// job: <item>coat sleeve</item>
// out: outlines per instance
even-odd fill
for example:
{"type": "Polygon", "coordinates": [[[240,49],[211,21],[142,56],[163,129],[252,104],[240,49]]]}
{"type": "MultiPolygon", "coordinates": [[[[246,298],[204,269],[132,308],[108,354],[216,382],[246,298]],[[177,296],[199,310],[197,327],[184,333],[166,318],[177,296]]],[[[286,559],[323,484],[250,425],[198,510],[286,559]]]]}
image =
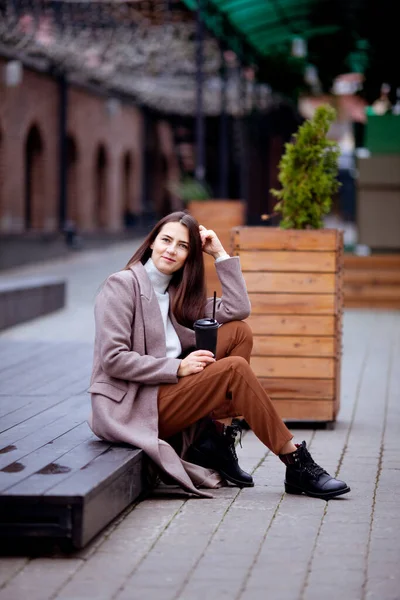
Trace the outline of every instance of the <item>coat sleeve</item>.
{"type": "Polygon", "coordinates": [[[101,367],[107,376],[152,385],[158,385],[162,383],[174,383],[178,381],[177,373],[181,360],[167,357],[157,358],[150,355],[143,355],[131,350],[131,339],[132,325],[134,317],[136,298],[132,278],[123,271],[109,277],[97,297],[95,308],[95,315],[96,335],[99,345],[101,367]]]}
{"type": "MultiPolygon", "coordinates": [[[[217,299],[216,312],[216,318],[219,323],[224,323],[235,320],[242,320],[246,318],[250,315],[251,307],[247,292],[246,285],[241,270],[240,261],[239,257],[231,257],[215,264],[217,272],[222,288],[222,297],[217,299]]],[[[213,299],[209,298],[206,305],[206,316],[212,316],[212,311],[213,299]]]]}

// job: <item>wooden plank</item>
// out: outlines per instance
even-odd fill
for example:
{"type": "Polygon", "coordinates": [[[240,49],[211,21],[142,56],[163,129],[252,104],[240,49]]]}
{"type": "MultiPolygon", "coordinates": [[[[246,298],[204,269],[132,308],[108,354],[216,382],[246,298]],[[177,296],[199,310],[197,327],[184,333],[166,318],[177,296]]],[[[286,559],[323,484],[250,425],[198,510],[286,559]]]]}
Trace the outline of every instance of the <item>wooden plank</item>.
{"type": "Polygon", "coordinates": [[[1,393],[5,393],[4,382],[15,381],[16,377],[23,378],[25,375],[27,379],[45,370],[54,358],[58,356],[62,356],[65,351],[62,344],[47,343],[45,348],[38,347],[36,351],[32,348],[32,353],[26,352],[18,345],[16,349],[14,360],[7,367],[1,363],[0,371],[2,384],[0,389],[1,393]]]}
{"type": "MultiPolygon", "coordinates": [[[[2,424],[2,420],[5,416],[15,412],[25,407],[26,408],[33,403],[37,403],[37,398],[33,398],[31,395],[17,396],[13,396],[9,394],[8,395],[0,396],[0,431],[3,429],[2,424]]],[[[51,399],[48,399],[55,403],[60,400],[58,399],[55,398],[51,399]]]]}
{"type": "Polygon", "coordinates": [[[256,334],[281,335],[296,335],[311,336],[326,335],[330,336],[335,334],[335,317],[331,316],[313,316],[291,315],[282,316],[278,315],[251,315],[246,321],[256,334]]]}
{"type": "MultiPolygon", "coordinates": [[[[88,411],[86,407],[82,405],[81,406],[75,405],[72,409],[70,404],[70,411],[66,414],[61,415],[55,420],[49,421],[47,418],[41,426],[28,435],[21,437],[21,431],[17,435],[21,438],[3,447],[0,454],[0,468],[8,468],[10,464],[21,461],[25,457],[39,448],[52,443],[57,438],[76,426],[86,422],[88,411]]],[[[47,416],[45,412],[43,417],[47,416]]]]}
{"type": "Polygon", "coordinates": [[[85,421],[89,412],[89,403],[82,403],[82,398],[77,397],[55,410],[54,407],[36,416],[1,434],[0,439],[0,469],[19,459],[39,447],[50,442],[58,436],[63,434],[68,428],[85,421]]]}
{"type": "MultiPolygon", "coordinates": [[[[210,229],[214,229],[221,240],[221,232],[228,235],[228,242],[231,229],[243,224],[246,210],[246,205],[243,201],[237,200],[212,200],[214,201],[203,202],[195,201],[188,204],[188,210],[200,224],[210,229]]],[[[229,251],[228,246],[225,250],[229,251]]]]}
{"type": "Polygon", "coordinates": [[[251,356],[251,365],[257,377],[282,377],[305,378],[333,378],[335,374],[335,358],[311,358],[275,357],[251,356]]]}
{"type": "Polygon", "coordinates": [[[339,315],[343,309],[343,253],[344,255],[343,246],[343,235],[341,235],[340,240],[338,251],[338,270],[336,274],[335,287],[335,305],[334,314],[339,315]]]}
{"type": "Polygon", "coordinates": [[[359,270],[364,269],[368,270],[372,269],[381,270],[392,269],[400,272],[400,254],[396,254],[379,254],[367,256],[358,256],[350,254],[345,254],[344,259],[344,266],[345,270],[355,269],[359,270]]]}
{"type": "Polygon", "coordinates": [[[23,364],[24,366],[31,361],[33,356],[35,360],[48,350],[49,346],[49,342],[32,342],[25,340],[22,342],[18,340],[4,340],[0,342],[0,372],[4,373],[10,368],[23,364]]]}
{"type": "Polygon", "coordinates": [[[309,230],[285,230],[273,227],[239,227],[234,229],[233,236],[234,251],[253,250],[272,250],[317,251],[336,251],[338,244],[339,232],[335,229],[309,230]]]}
{"type": "Polygon", "coordinates": [[[280,399],[273,402],[281,418],[288,421],[303,421],[326,422],[331,422],[334,418],[333,405],[332,401],[326,400],[304,400],[280,399]]]}
{"type": "Polygon", "coordinates": [[[59,540],[61,538],[70,540],[73,520],[71,505],[55,505],[43,504],[34,499],[33,503],[24,498],[15,499],[0,495],[0,540],[17,540],[21,539],[33,541],[39,537],[51,538],[59,540]]]}
{"type": "Polygon", "coordinates": [[[59,378],[68,374],[71,376],[75,370],[82,368],[82,363],[89,365],[92,358],[91,353],[90,345],[75,344],[70,347],[68,352],[63,352],[63,354],[53,353],[41,369],[33,360],[30,369],[23,372],[19,378],[11,377],[5,382],[3,382],[1,387],[2,393],[17,392],[22,395],[29,392],[38,390],[39,386],[59,378]]]}
{"type": "MultiPolygon", "coordinates": [[[[336,363],[335,376],[335,392],[333,404],[333,418],[336,420],[338,414],[340,409],[341,401],[341,373],[342,355],[342,351],[339,351],[336,363]]],[[[341,345],[341,333],[338,337],[337,343],[341,345]]]]}
{"type": "MultiPolygon", "coordinates": [[[[70,376],[61,372],[58,376],[49,376],[49,381],[44,382],[36,387],[28,386],[26,378],[15,391],[18,395],[24,395],[33,397],[47,397],[53,394],[54,402],[67,397],[83,393],[87,389],[90,372],[90,362],[78,368],[73,369],[70,376]]],[[[12,394],[11,389],[8,389],[7,394],[12,394]]]]}
{"type": "Polygon", "coordinates": [[[0,535],[9,537],[52,537],[70,539],[76,548],[81,548],[140,495],[144,489],[142,474],[143,451],[129,447],[120,447],[113,445],[88,463],[86,467],[77,470],[69,477],[65,477],[43,495],[21,495],[16,493],[17,486],[7,491],[7,495],[0,495],[0,535]],[[3,521],[1,515],[5,514],[12,517],[3,521]]]}
{"type": "Polygon", "coordinates": [[[334,274],[296,273],[286,273],[244,272],[243,274],[249,294],[250,293],[264,292],[269,293],[273,292],[280,293],[334,294],[335,290],[336,281],[334,274]]]}
{"type": "Polygon", "coordinates": [[[241,251],[239,252],[242,271],[268,271],[289,272],[294,271],[319,273],[317,272],[334,273],[337,269],[337,253],[333,251],[327,252],[279,251],[241,251]]]}
{"type": "Polygon", "coordinates": [[[347,283],[344,288],[344,292],[348,298],[350,296],[353,294],[358,296],[357,297],[361,299],[365,297],[368,298],[372,298],[390,300],[396,300],[400,298],[400,286],[382,285],[367,284],[361,285],[347,283]]]}
{"type": "Polygon", "coordinates": [[[262,294],[250,293],[249,296],[252,307],[252,314],[268,314],[321,315],[332,315],[335,311],[335,299],[333,294],[273,294],[262,294]]]}
{"type": "Polygon", "coordinates": [[[73,448],[91,437],[91,433],[87,423],[79,423],[68,429],[67,425],[62,434],[55,438],[49,443],[22,457],[16,462],[9,464],[0,471],[0,490],[2,494],[9,491],[9,489],[32,474],[47,466],[51,463],[58,463],[60,468],[63,467],[62,460],[63,455],[67,453],[73,448]]]}
{"type": "Polygon", "coordinates": [[[84,497],[86,501],[96,496],[102,486],[104,481],[111,477],[116,478],[134,458],[143,452],[132,446],[112,444],[108,450],[89,463],[87,468],[76,471],[70,478],[61,482],[50,489],[46,494],[48,498],[61,498],[67,495],[71,502],[79,501],[80,498],[84,497]]]}
{"type": "Polygon", "coordinates": [[[374,269],[368,270],[366,269],[358,271],[354,270],[345,270],[344,275],[344,284],[347,285],[391,285],[399,290],[400,290],[400,267],[399,270],[392,270],[374,269]]]}
{"type": "Polygon", "coordinates": [[[260,383],[272,399],[289,398],[297,398],[314,400],[317,399],[333,399],[335,392],[335,384],[334,379],[304,379],[284,377],[284,378],[263,378],[259,378],[260,383]]]}
{"type": "Polygon", "coordinates": [[[1,418],[0,425],[0,454],[3,444],[10,443],[10,439],[14,442],[31,433],[40,429],[48,423],[52,422],[71,411],[80,404],[87,403],[87,398],[74,398],[70,397],[66,399],[60,400],[51,396],[49,397],[41,397],[31,398],[32,402],[28,405],[22,406],[9,414],[1,418]]]}
{"type": "MultiPolygon", "coordinates": [[[[85,369],[80,375],[79,379],[75,380],[75,379],[62,387],[58,387],[54,385],[55,390],[54,394],[59,395],[65,391],[71,396],[80,395],[84,394],[87,389],[90,378],[90,369],[88,370],[85,369]]],[[[49,392],[50,385],[46,390],[46,394],[52,392],[49,392]]]]}
{"type": "MultiPolygon", "coordinates": [[[[86,468],[95,459],[103,454],[111,447],[111,443],[99,441],[94,434],[91,434],[87,429],[87,434],[84,438],[84,441],[74,446],[67,452],[57,457],[56,448],[50,462],[35,470],[21,481],[15,484],[7,490],[7,494],[29,496],[42,495],[63,481],[72,477],[74,473],[86,468]]],[[[37,460],[39,453],[37,452],[30,455],[25,463],[28,469],[33,459],[37,460]]]]}
{"type": "MultiPolygon", "coordinates": [[[[201,224],[216,231],[219,238],[222,244],[229,254],[231,251],[231,229],[244,223],[246,207],[245,202],[233,200],[228,201],[222,200],[216,200],[204,203],[196,201],[189,203],[187,207],[189,211],[197,220],[201,224]]],[[[218,296],[221,296],[222,290],[216,271],[214,259],[208,255],[204,255],[204,261],[206,277],[207,295],[212,296],[215,289],[218,296]]]]}
{"type": "Polygon", "coordinates": [[[335,342],[334,337],[296,336],[281,336],[277,335],[271,336],[265,336],[255,335],[253,342],[253,354],[263,356],[297,356],[320,357],[331,357],[335,356],[335,342]]]}
{"type": "Polygon", "coordinates": [[[345,255],[344,284],[344,302],[346,307],[357,308],[374,308],[387,309],[391,310],[400,308],[400,254],[390,255],[383,254],[364,257],[360,257],[349,255],[345,255]]]}
{"type": "Polygon", "coordinates": [[[400,310],[400,299],[392,299],[390,300],[382,298],[367,298],[349,297],[345,294],[345,307],[348,308],[373,309],[400,310]]]}
{"type": "Polygon", "coordinates": [[[82,523],[81,528],[74,527],[72,540],[76,548],[82,548],[100,531],[143,493],[144,487],[142,472],[143,468],[143,451],[135,449],[124,449],[126,453],[130,452],[129,460],[123,469],[114,470],[112,474],[103,484],[100,491],[95,495],[86,496],[83,506],[82,523]]]}
{"type": "Polygon", "coordinates": [[[34,390],[36,394],[52,395],[53,394],[57,395],[64,390],[77,386],[78,391],[81,392],[87,389],[92,366],[92,359],[86,360],[88,361],[82,360],[82,366],[77,366],[69,372],[61,374],[57,377],[53,377],[40,385],[38,384],[34,390]]]}

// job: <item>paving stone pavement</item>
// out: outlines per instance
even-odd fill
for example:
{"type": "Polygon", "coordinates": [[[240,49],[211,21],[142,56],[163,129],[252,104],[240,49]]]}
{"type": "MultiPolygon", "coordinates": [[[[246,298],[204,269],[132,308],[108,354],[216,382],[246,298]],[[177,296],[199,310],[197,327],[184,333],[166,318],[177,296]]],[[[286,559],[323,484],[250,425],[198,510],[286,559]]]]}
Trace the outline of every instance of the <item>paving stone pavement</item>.
{"type": "MultiPolygon", "coordinates": [[[[238,450],[241,466],[254,474],[256,486],[250,489],[227,487],[214,491],[214,499],[189,499],[172,488],[160,488],[151,497],[128,509],[84,550],[68,555],[59,553],[41,557],[9,556],[0,558],[0,600],[141,600],[225,600],[334,600],[400,600],[400,456],[397,437],[400,424],[400,313],[348,310],[344,319],[344,353],[342,371],[342,406],[335,429],[331,431],[318,429],[294,430],[296,440],[306,439],[316,460],[332,473],[347,481],[353,489],[349,495],[327,502],[310,498],[285,495],[283,487],[284,467],[251,432],[244,436],[242,449],[238,450]]],[[[7,331],[0,336],[0,353],[25,351],[23,365],[28,374],[20,385],[27,395],[38,389],[57,390],[55,381],[60,380],[78,393],[89,376],[93,334],[93,303],[97,289],[106,276],[124,265],[135,249],[135,243],[125,243],[102,250],[80,253],[69,258],[10,271],[7,276],[56,274],[68,278],[68,303],[64,310],[7,331]],[[54,360],[53,383],[40,380],[40,360],[54,360]],[[63,352],[64,361],[54,359],[56,349],[63,352]],[[71,376],[71,365],[80,366],[75,378],[71,376]]],[[[0,384],[9,387],[17,365],[0,384]]]]}

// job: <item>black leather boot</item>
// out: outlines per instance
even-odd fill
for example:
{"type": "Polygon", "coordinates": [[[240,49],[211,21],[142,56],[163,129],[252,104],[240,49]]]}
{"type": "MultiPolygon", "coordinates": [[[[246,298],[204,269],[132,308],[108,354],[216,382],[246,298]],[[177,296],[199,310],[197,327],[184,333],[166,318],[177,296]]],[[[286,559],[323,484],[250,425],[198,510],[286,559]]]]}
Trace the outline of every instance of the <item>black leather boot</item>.
{"type": "Polygon", "coordinates": [[[240,425],[236,423],[231,426],[225,426],[221,424],[221,432],[218,431],[216,426],[212,421],[210,424],[191,447],[188,452],[187,460],[204,467],[216,470],[228,481],[239,487],[254,487],[254,482],[252,476],[241,469],[239,465],[235,447],[236,434],[241,433],[240,425]]]}
{"type": "Polygon", "coordinates": [[[332,477],[321,467],[314,461],[306,446],[306,442],[304,440],[301,444],[297,445],[297,450],[292,453],[278,456],[286,464],[285,491],[290,494],[302,494],[327,500],[349,492],[351,488],[344,482],[336,479],[332,477]]]}

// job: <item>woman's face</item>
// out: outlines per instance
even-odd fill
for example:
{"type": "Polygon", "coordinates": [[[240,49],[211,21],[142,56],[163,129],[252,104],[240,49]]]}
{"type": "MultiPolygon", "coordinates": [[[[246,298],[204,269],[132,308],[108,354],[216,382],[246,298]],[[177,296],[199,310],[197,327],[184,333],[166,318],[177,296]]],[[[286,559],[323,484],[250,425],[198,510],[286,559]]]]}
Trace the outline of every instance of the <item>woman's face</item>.
{"type": "Polygon", "coordinates": [[[164,274],[172,274],[182,268],[185,262],[189,252],[189,232],[187,227],[178,222],[171,222],[164,225],[159,232],[150,248],[153,250],[152,255],[152,259],[157,269],[164,274]]]}

